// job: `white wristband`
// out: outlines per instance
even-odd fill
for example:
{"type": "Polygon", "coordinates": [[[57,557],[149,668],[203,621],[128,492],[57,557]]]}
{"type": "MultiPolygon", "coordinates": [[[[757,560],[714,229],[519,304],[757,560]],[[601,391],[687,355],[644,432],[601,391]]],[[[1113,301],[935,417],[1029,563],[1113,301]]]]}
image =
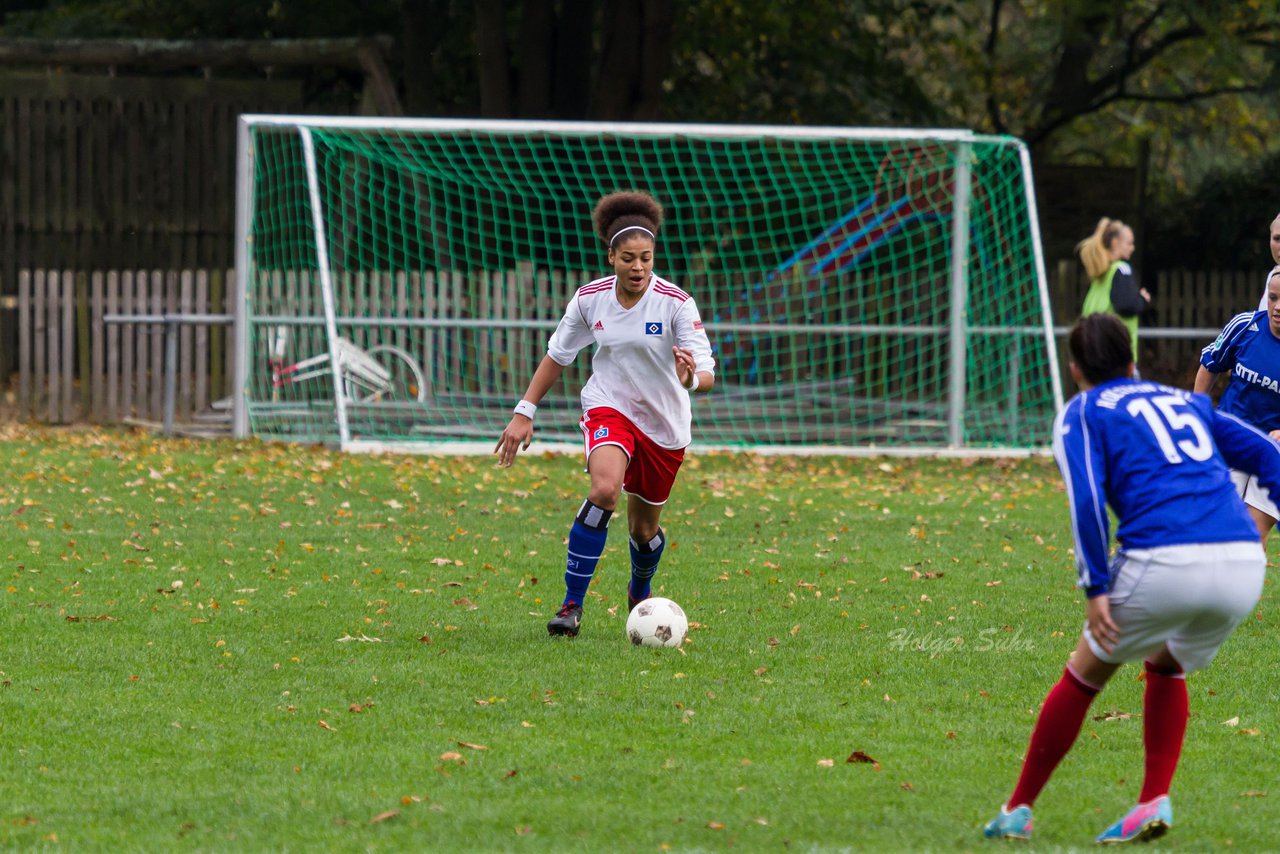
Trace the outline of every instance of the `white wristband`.
{"type": "Polygon", "coordinates": [[[691,393],[697,390],[700,385],[700,379],[697,371],[695,370],[692,376],[692,383],[684,387],[691,393]]]}
{"type": "Polygon", "coordinates": [[[538,407],[527,400],[521,399],[515,406],[513,411],[517,414],[523,415],[533,421],[538,407]]]}

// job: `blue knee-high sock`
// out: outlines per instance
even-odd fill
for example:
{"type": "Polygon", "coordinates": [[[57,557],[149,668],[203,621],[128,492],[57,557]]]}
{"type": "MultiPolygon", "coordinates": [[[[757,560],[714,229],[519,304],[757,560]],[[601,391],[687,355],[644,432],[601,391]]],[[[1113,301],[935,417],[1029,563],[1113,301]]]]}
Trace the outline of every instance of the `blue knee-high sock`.
{"type": "Polygon", "coordinates": [[[572,602],[580,605],[584,603],[587,590],[599,560],[603,553],[607,538],[607,526],[613,511],[599,507],[587,500],[581,507],[569,532],[565,578],[566,590],[564,604],[572,602]]]}
{"type": "Polygon", "coordinates": [[[630,541],[631,567],[631,577],[629,587],[629,594],[631,598],[638,601],[647,598],[651,591],[651,580],[656,571],[665,546],[665,537],[663,531],[660,527],[654,537],[644,543],[637,543],[633,537],[630,541]]]}

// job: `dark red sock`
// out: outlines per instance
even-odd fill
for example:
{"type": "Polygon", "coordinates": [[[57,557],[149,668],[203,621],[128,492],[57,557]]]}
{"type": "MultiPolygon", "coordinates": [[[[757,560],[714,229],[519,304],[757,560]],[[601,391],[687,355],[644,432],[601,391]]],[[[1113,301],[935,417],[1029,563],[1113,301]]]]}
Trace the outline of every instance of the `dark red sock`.
{"type": "Polygon", "coordinates": [[[1171,674],[1156,672],[1147,665],[1144,699],[1143,737],[1145,752],[1145,776],[1139,802],[1144,803],[1168,793],[1179,760],[1189,715],[1189,702],[1185,679],[1181,673],[1171,674]]]}
{"type": "Polygon", "coordinates": [[[1022,805],[1032,805],[1057,766],[1072,746],[1080,731],[1087,712],[1098,690],[1084,683],[1067,669],[1060,680],[1048,694],[1033,730],[1025,761],[1015,790],[1007,803],[1012,808],[1022,805]]]}

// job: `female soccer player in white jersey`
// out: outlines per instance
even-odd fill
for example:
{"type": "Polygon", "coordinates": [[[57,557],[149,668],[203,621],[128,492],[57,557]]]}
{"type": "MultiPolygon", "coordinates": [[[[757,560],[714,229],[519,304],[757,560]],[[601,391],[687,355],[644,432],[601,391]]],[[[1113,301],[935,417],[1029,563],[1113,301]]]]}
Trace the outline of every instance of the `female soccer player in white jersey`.
{"type": "Polygon", "coordinates": [[[1137,806],[1095,839],[1101,844],[1143,840],[1162,835],[1173,823],[1168,791],[1180,754],[1189,712],[1185,673],[1208,666],[1231,631],[1254,609],[1262,590],[1266,562],[1256,530],[1230,480],[1228,465],[1257,474],[1264,485],[1280,489],[1280,445],[1236,418],[1214,409],[1208,397],[1133,378],[1131,334],[1115,316],[1097,313],[1079,320],[1069,335],[1070,370],[1081,390],[1067,405],[1054,423],[1054,453],[1066,484],[1080,586],[1086,594],[1086,623],[1061,679],[1048,694],[1035,725],[1020,776],[1010,799],[983,831],[987,837],[1030,838],[1033,803],[1079,734],[1092,700],[1123,662],[1143,660],[1146,670],[1143,708],[1144,778],[1137,806]],[[1108,560],[1109,525],[1106,504],[1118,519],[1116,556],[1108,560]]]}
{"type": "Polygon", "coordinates": [[[691,437],[690,394],[710,391],[715,381],[715,360],[694,299],[676,285],[654,274],[657,235],[663,216],[661,205],[646,192],[614,192],[599,199],[592,216],[595,231],[605,244],[613,274],[584,285],[571,298],[542,359],[495,448],[501,466],[511,465],[519,449],[530,446],[537,404],[583,348],[595,344],[591,374],[581,393],[583,437],[591,488],[569,531],[564,603],[547,625],[549,635],[578,635],[586,593],[606,543],[607,526],[624,489],[628,494],[627,510],[632,570],[628,590],[628,608],[647,597],[667,539],[659,521],[691,437]]]}
{"type": "MultiPolygon", "coordinates": [[[[1197,393],[1207,393],[1221,374],[1229,373],[1228,384],[1219,401],[1219,409],[1236,417],[1280,440],[1280,276],[1270,277],[1267,286],[1267,308],[1256,312],[1245,312],[1231,319],[1214,342],[1203,349],[1193,388],[1197,393]]],[[[1256,525],[1263,542],[1280,517],[1276,499],[1280,494],[1266,491],[1250,473],[1233,471],[1232,478],[1256,525]]]]}

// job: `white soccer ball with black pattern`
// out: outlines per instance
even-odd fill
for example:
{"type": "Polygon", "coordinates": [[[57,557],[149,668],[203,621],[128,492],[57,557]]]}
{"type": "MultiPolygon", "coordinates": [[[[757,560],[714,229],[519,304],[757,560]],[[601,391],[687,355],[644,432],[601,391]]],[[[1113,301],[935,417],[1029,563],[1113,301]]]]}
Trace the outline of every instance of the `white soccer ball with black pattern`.
{"type": "Polygon", "coordinates": [[[627,635],[632,644],[653,647],[679,647],[684,641],[688,631],[688,619],[682,608],[672,600],[661,597],[652,597],[639,602],[628,616],[626,624],[627,635]]]}

